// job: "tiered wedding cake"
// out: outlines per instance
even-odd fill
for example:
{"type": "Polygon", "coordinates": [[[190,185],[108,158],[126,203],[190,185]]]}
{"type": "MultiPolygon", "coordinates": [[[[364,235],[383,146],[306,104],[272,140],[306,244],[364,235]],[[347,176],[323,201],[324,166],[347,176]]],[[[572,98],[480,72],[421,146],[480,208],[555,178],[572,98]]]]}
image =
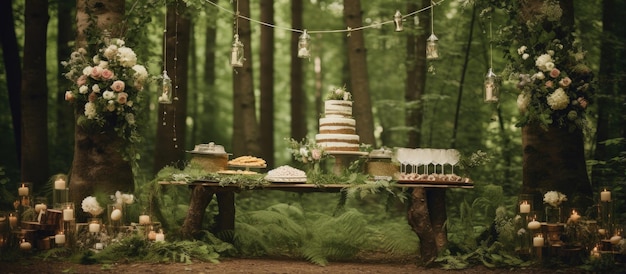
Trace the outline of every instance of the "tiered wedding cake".
{"type": "Polygon", "coordinates": [[[343,88],[339,88],[332,91],[325,103],[324,116],[319,119],[320,132],[315,137],[316,143],[326,150],[331,152],[336,151],[359,151],[360,138],[356,133],[356,123],[352,116],[352,107],[351,94],[343,88]]]}

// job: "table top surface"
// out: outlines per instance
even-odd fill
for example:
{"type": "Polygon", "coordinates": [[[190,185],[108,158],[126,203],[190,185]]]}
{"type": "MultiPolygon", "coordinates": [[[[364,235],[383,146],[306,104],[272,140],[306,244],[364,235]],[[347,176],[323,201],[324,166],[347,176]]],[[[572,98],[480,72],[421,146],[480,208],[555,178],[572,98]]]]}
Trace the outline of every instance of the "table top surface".
{"type": "MultiPolygon", "coordinates": [[[[320,184],[304,183],[282,182],[273,182],[267,184],[255,186],[252,189],[275,189],[279,190],[284,189],[290,189],[295,190],[300,189],[304,190],[306,189],[313,190],[317,189],[321,190],[325,189],[330,190],[339,190],[357,186],[359,185],[347,184],[320,184]]],[[[389,186],[391,187],[406,188],[472,188],[475,186],[470,182],[456,182],[434,181],[397,181],[389,186]]],[[[165,185],[198,185],[210,187],[239,188],[243,186],[237,184],[221,185],[218,181],[202,180],[196,180],[192,182],[178,181],[162,181],[158,184],[165,185]]]]}

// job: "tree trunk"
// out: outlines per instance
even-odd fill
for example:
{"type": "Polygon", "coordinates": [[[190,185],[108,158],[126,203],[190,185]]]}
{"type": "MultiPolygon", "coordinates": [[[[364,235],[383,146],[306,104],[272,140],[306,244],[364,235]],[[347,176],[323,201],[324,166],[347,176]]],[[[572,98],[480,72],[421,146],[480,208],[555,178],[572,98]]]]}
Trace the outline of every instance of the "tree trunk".
{"type": "Polygon", "coordinates": [[[199,185],[191,186],[192,193],[191,191],[190,203],[187,215],[183,224],[181,228],[182,237],[188,239],[198,238],[199,234],[202,229],[202,225],[206,208],[211,201],[215,192],[210,188],[199,185]]]}
{"type": "Polygon", "coordinates": [[[21,107],[22,111],[22,152],[21,177],[23,182],[32,182],[37,190],[42,188],[47,182],[49,172],[48,151],[48,133],[47,108],[48,91],[46,75],[46,53],[47,27],[49,18],[48,11],[48,0],[27,0],[25,7],[25,36],[23,61],[24,65],[22,83],[21,107]]]}
{"type": "Polygon", "coordinates": [[[110,33],[111,37],[121,37],[124,32],[122,21],[125,13],[125,0],[76,0],[76,10],[77,28],[76,47],[86,47],[89,41],[87,36],[88,28],[92,27],[99,31],[108,30],[110,33]],[[94,18],[90,18],[95,16],[96,26],[89,26],[94,18]]]}
{"type": "Polygon", "coordinates": [[[570,132],[565,128],[553,126],[545,129],[537,125],[531,124],[522,128],[523,166],[523,180],[522,193],[533,194],[535,206],[541,205],[544,193],[548,191],[559,191],[568,197],[567,205],[581,209],[588,209],[593,203],[591,186],[588,179],[584,153],[583,135],[581,130],[570,132]]]}
{"type": "MultiPolygon", "coordinates": [[[[356,31],[351,33],[348,39],[348,55],[350,75],[351,92],[354,98],[354,115],[357,122],[357,133],[360,137],[360,142],[376,147],[376,141],[374,135],[374,126],[371,99],[369,93],[369,87],[367,65],[367,58],[363,31],[356,31]]],[[[347,26],[353,28],[362,27],[362,13],[360,0],[344,0],[344,17],[347,26]]]]}
{"type": "MultiPolygon", "coordinates": [[[[421,130],[423,118],[423,108],[422,97],[425,92],[426,80],[426,72],[427,65],[425,56],[426,52],[426,32],[418,30],[419,31],[415,36],[411,35],[407,35],[406,48],[407,57],[406,68],[406,79],[405,94],[406,114],[405,123],[407,127],[412,128],[408,133],[408,147],[419,147],[421,144],[421,130]]],[[[407,10],[411,11],[419,9],[415,3],[411,2],[407,4],[407,10]]],[[[429,5],[430,1],[422,1],[423,6],[429,5]]],[[[422,21],[426,21],[429,25],[431,20],[422,19],[422,21]]],[[[430,13],[423,13],[427,16],[430,17],[430,13]]]]}
{"type": "Polygon", "coordinates": [[[181,2],[173,3],[167,5],[167,25],[165,51],[167,58],[167,65],[166,69],[172,81],[173,93],[173,104],[159,104],[159,117],[157,123],[157,131],[154,166],[155,172],[168,165],[173,165],[179,168],[184,168],[183,160],[185,159],[184,148],[186,137],[187,98],[188,90],[187,86],[188,72],[188,60],[190,40],[190,19],[185,17],[185,11],[186,5],[181,2]]]}
{"type": "Polygon", "coordinates": [[[0,1],[0,39],[2,47],[2,52],[8,92],[9,104],[11,112],[13,131],[13,136],[15,144],[14,150],[10,153],[7,150],[4,157],[14,157],[14,161],[18,163],[18,169],[21,165],[22,131],[21,121],[22,121],[20,101],[21,103],[21,80],[22,76],[20,54],[15,29],[15,23],[13,13],[12,1],[0,1]]]}
{"type": "MultiPolygon", "coordinates": [[[[259,127],[256,115],[256,109],[253,82],[251,44],[251,30],[249,20],[239,19],[237,25],[239,28],[237,32],[239,34],[240,40],[244,45],[244,55],[246,59],[242,68],[236,68],[233,72],[233,89],[234,93],[233,100],[233,110],[234,114],[233,123],[233,152],[234,156],[250,155],[260,155],[261,151],[259,133],[259,127]]],[[[239,0],[234,3],[242,16],[250,16],[250,5],[248,0],[239,0]]]]}
{"type": "MultiPolygon", "coordinates": [[[[261,140],[262,146],[261,157],[265,159],[269,168],[274,168],[274,151],[275,147],[274,142],[274,52],[274,29],[266,26],[261,26],[260,65],[260,122],[261,140]]],[[[274,0],[260,0],[261,12],[261,21],[274,25],[274,0]]]]}
{"type": "Polygon", "coordinates": [[[429,198],[424,188],[415,188],[412,190],[411,203],[407,215],[409,224],[420,239],[420,251],[422,262],[426,265],[432,263],[438,254],[437,240],[431,223],[431,216],[429,213],[429,198]]]}
{"type": "MultiPolygon", "coordinates": [[[[293,32],[291,34],[290,52],[291,56],[290,85],[290,115],[291,113],[290,129],[291,137],[295,140],[299,141],[307,136],[307,125],[305,116],[306,110],[306,98],[304,90],[303,59],[298,57],[298,39],[301,33],[293,32]]],[[[293,29],[302,29],[303,25],[303,0],[293,0],[291,3],[291,23],[293,29]]]]}
{"type": "MultiPolygon", "coordinates": [[[[55,137],[55,144],[52,153],[55,157],[51,164],[58,162],[59,166],[52,166],[52,173],[67,173],[71,165],[71,161],[73,153],[74,136],[73,132],[75,131],[73,120],[74,114],[72,108],[68,108],[65,98],[65,91],[70,89],[71,83],[61,73],[57,73],[57,78],[56,103],[57,107],[56,114],[56,122],[57,124],[55,137]]],[[[75,37],[75,32],[74,27],[75,21],[67,15],[75,13],[75,2],[69,1],[62,1],[57,3],[58,10],[57,15],[57,67],[59,72],[63,71],[65,67],[60,63],[71,54],[72,50],[70,43],[75,37]]]]}

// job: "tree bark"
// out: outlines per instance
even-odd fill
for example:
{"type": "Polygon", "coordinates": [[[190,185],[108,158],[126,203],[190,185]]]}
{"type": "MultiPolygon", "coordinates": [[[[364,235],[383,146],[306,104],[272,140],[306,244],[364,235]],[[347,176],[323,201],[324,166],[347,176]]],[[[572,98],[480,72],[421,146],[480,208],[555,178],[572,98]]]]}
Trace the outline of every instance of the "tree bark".
{"type": "MultiPolygon", "coordinates": [[[[54,159],[51,164],[58,162],[60,166],[52,166],[52,173],[68,173],[71,165],[71,158],[73,154],[74,134],[74,125],[73,120],[74,114],[72,108],[67,107],[67,102],[65,99],[65,91],[70,89],[72,84],[59,72],[57,76],[56,105],[58,106],[56,110],[56,123],[57,123],[55,139],[55,144],[52,152],[54,159]]],[[[69,1],[62,1],[57,3],[58,10],[57,13],[57,69],[60,72],[65,70],[61,62],[70,56],[72,49],[70,43],[75,37],[75,21],[67,15],[75,13],[75,2],[69,1]]]]}
{"type": "Polygon", "coordinates": [[[89,28],[92,28],[101,32],[101,31],[106,30],[110,32],[111,37],[122,37],[124,32],[123,24],[122,24],[125,11],[125,0],[76,0],[76,10],[77,28],[76,47],[86,47],[89,42],[87,34],[89,28]],[[92,16],[95,16],[95,26],[91,26],[92,16]]]}
{"type": "MultiPolygon", "coordinates": [[[[365,47],[364,35],[362,31],[355,31],[350,33],[348,40],[348,58],[349,64],[351,92],[354,98],[353,112],[357,123],[357,133],[360,137],[360,142],[376,147],[376,140],[374,136],[374,126],[371,99],[369,93],[369,87],[367,65],[367,51],[365,47]]],[[[353,28],[362,27],[362,13],[360,0],[344,0],[344,17],[347,26],[353,28]]]]}
{"type": "Polygon", "coordinates": [[[191,186],[192,190],[190,199],[190,203],[187,215],[181,229],[182,237],[188,239],[193,239],[199,237],[198,233],[202,230],[202,225],[206,208],[211,201],[215,192],[210,188],[199,185],[194,185],[196,186],[191,186]]]}
{"type": "Polygon", "coordinates": [[[413,230],[418,236],[420,240],[420,252],[422,261],[426,266],[434,261],[438,254],[437,240],[431,223],[431,216],[429,213],[429,200],[424,188],[416,188],[412,189],[411,202],[408,212],[408,221],[413,230]]]}
{"type": "MultiPolygon", "coordinates": [[[[291,32],[290,55],[291,65],[290,70],[290,115],[291,113],[290,129],[291,137],[295,140],[301,140],[307,136],[307,125],[305,116],[306,110],[306,98],[304,88],[303,63],[303,59],[298,57],[298,39],[301,33],[291,32]]],[[[291,24],[293,29],[302,29],[303,25],[303,0],[293,0],[291,3],[291,24]]]]}
{"type": "MultiPolygon", "coordinates": [[[[421,130],[423,118],[423,107],[422,98],[425,92],[427,65],[425,56],[426,52],[426,32],[418,30],[419,32],[414,35],[407,35],[406,50],[407,55],[406,70],[407,77],[406,78],[405,95],[406,115],[405,122],[406,126],[412,128],[408,133],[408,147],[419,147],[421,144],[421,130]]],[[[411,2],[407,4],[407,10],[410,11],[418,10],[418,6],[411,2]]],[[[423,0],[422,6],[427,6],[431,2],[423,0]]],[[[423,19],[421,21],[426,21],[429,25],[431,20],[423,19]]],[[[430,13],[424,13],[424,16],[430,17],[430,13]]]]}
{"type": "MultiPolygon", "coordinates": [[[[274,140],[274,50],[274,29],[266,26],[261,26],[260,65],[260,127],[262,148],[261,157],[266,160],[267,165],[270,169],[274,167],[274,151],[275,147],[274,140]]],[[[261,21],[274,25],[274,0],[260,0],[261,12],[261,21]]]]}
{"type": "Polygon", "coordinates": [[[23,182],[32,182],[36,190],[42,188],[47,182],[49,172],[48,151],[48,110],[48,91],[46,75],[46,43],[41,41],[47,41],[47,27],[49,18],[48,11],[48,0],[27,0],[25,7],[25,32],[24,53],[23,57],[24,65],[23,69],[21,105],[22,113],[22,152],[21,177],[23,182]]]}
{"type": "MultiPolygon", "coordinates": [[[[256,115],[256,109],[253,82],[251,44],[251,30],[249,20],[237,19],[238,32],[240,40],[244,45],[244,55],[246,59],[242,68],[236,68],[233,72],[233,110],[234,114],[233,123],[233,152],[234,156],[250,155],[260,155],[261,151],[259,132],[259,126],[256,115]]],[[[250,5],[248,0],[239,0],[234,3],[241,15],[250,16],[250,5]]]]}

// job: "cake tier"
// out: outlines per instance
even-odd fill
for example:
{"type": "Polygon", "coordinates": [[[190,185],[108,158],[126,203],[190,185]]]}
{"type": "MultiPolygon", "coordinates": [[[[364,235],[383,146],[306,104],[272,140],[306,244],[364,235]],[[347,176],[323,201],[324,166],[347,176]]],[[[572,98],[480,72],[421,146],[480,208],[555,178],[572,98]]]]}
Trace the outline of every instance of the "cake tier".
{"type": "Polygon", "coordinates": [[[351,118],[331,117],[324,118],[320,118],[319,121],[320,126],[318,131],[322,134],[352,134],[352,135],[356,134],[355,128],[356,124],[355,120],[351,118]]]}
{"type": "Polygon", "coordinates": [[[358,135],[350,134],[317,134],[315,137],[316,143],[322,147],[326,150],[331,151],[359,151],[359,142],[360,140],[358,135]]]}
{"type": "Polygon", "coordinates": [[[327,117],[352,117],[352,101],[340,100],[329,100],[325,101],[325,109],[324,116],[327,117]]]}

